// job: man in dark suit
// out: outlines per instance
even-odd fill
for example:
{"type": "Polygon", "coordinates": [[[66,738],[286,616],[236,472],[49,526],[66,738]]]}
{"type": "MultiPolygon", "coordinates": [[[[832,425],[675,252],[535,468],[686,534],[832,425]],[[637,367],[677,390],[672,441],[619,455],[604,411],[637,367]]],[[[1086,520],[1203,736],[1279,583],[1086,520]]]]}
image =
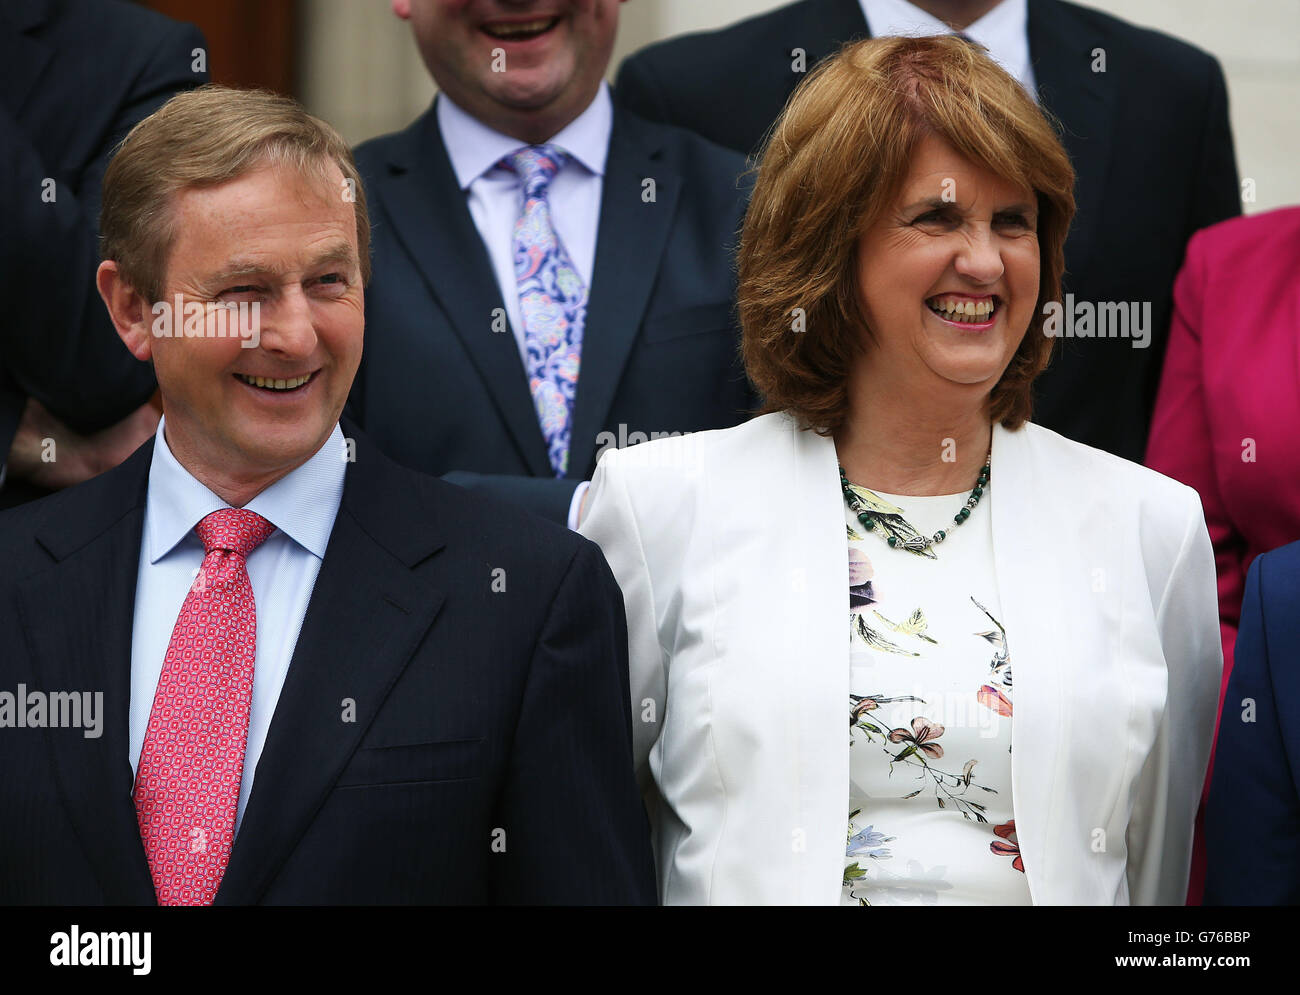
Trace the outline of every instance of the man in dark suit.
{"type": "Polygon", "coordinates": [[[104,181],[104,253],[97,284],[120,337],[136,358],[154,362],[166,412],[156,436],[118,469],[0,516],[0,886],[0,904],[653,903],[655,886],[647,824],[632,770],[626,636],[621,595],[596,546],[556,525],[391,463],[368,439],[337,422],[361,356],[369,222],[354,163],[341,137],[284,97],[219,88],[180,94],[142,124],[114,160],[104,181]]]}
{"type": "Polygon", "coordinates": [[[405,131],[365,143],[356,150],[373,208],[376,279],[367,292],[367,347],[350,408],[379,445],[400,461],[480,491],[498,494],[572,527],[600,451],[654,436],[730,426],[743,420],[756,402],[739,363],[732,248],[744,212],[743,157],[680,129],[650,122],[613,107],[603,78],[614,39],[619,0],[450,4],[437,0],[394,0],[396,13],[411,21],[418,46],[441,91],[432,108],[405,131]]]}
{"type": "Polygon", "coordinates": [[[1218,735],[1215,764],[1205,815],[1207,862],[1204,905],[1300,905],[1300,666],[1300,610],[1300,543],[1292,543],[1257,557],[1248,571],[1239,632],[1218,735]]]}
{"type": "Polygon", "coordinates": [[[112,150],[134,125],[174,94],[207,81],[203,38],[193,26],[175,22],[131,3],[106,0],[9,0],[0,9],[0,64],[5,65],[5,83],[0,94],[0,215],[5,219],[0,251],[7,315],[0,327],[0,467],[0,505],[10,505],[86,478],[121,461],[152,433],[158,415],[145,405],[155,388],[152,370],[123,350],[101,305],[94,284],[100,184],[112,150]],[[41,448],[46,437],[55,441],[53,454],[41,448]]]}
{"type": "Polygon", "coordinates": [[[1062,337],[1053,363],[1035,384],[1035,421],[1078,440],[1138,462],[1142,460],[1172,309],[1172,285],[1190,236],[1200,228],[1241,213],[1223,74],[1214,58],[1182,41],[1061,0],[818,0],[803,0],[718,31],[694,34],[651,45],[622,63],[615,85],[617,101],[645,117],[683,126],[730,148],[754,154],[805,72],[844,43],[876,34],[964,32],[1030,88],[1063,126],[1063,140],[1077,172],[1077,214],[1065,248],[1065,289],[1077,303],[1123,302],[1151,308],[1141,336],[1062,337]]]}

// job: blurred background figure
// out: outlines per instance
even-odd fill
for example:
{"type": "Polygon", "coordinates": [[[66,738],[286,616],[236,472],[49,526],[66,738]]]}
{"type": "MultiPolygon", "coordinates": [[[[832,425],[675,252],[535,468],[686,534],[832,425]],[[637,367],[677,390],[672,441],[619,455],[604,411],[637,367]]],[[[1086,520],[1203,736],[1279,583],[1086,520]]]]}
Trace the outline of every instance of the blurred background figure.
{"type": "MultiPolygon", "coordinates": [[[[1226,690],[1232,669],[1247,575],[1255,557],[1300,538],[1300,331],[1300,206],[1223,222],[1194,235],[1175,285],[1172,325],[1146,461],[1149,466],[1189,484],[1200,493],[1215,554],[1226,690]]],[[[1191,898],[1197,898],[1204,856],[1198,848],[1191,898]]],[[[1227,716],[1237,707],[1229,697],[1227,716]]]]}
{"type": "Polygon", "coordinates": [[[99,258],[97,240],[101,180],[113,149],[132,127],[176,93],[207,81],[205,40],[195,28],[119,0],[7,0],[0,12],[0,61],[6,80],[0,91],[0,214],[5,220],[0,259],[6,315],[0,333],[0,506],[8,506],[88,478],[117,464],[152,435],[159,410],[147,403],[155,389],[152,370],[124,350],[99,300],[94,281],[99,258]]]}
{"type": "Polygon", "coordinates": [[[352,413],[382,449],[407,465],[523,504],[535,512],[573,526],[599,452],[641,433],[677,433],[733,425],[746,418],[755,401],[739,364],[732,248],[745,203],[737,181],[745,159],[676,127],[648,122],[613,106],[604,77],[618,22],[619,0],[393,0],[395,14],[410,22],[422,57],[441,90],[434,105],[405,131],[366,143],[356,150],[375,220],[373,246],[376,277],[367,291],[367,349],[351,399],[352,413]]]}
{"type": "Polygon", "coordinates": [[[984,48],[1062,123],[1062,138],[1077,174],[1078,212],[1066,246],[1065,291],[1079,302],[1150,305],[1142,346],[1127,323],[1123,337],[1062,337],[1059,354],[1035,386],[1035,421],[1079,441],[1136,461],[1142,460],[1168,323],[1172,283],[1189,237],[1198,229],[1241,212],[1224,77],[1215,58],[1171,36],[1132,25],[1088,7],[1049,0],[803,0],[721,30],[676,38],[649,47],[623,63],[616,82],[617,100],[644,116],[684,126],[720,143],[748,153],[754,150],[807,70],[847,40],[872,36],[961,33],[984,48]]]}

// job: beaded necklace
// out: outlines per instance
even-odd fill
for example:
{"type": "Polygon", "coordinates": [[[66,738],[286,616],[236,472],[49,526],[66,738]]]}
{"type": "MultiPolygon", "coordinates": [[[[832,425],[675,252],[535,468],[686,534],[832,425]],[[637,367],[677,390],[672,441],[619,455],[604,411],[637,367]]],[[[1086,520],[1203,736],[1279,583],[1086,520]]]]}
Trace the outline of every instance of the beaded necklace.
{"type": "MultiPolygon", "coordinates": [[[[933,557],[931,547],[943,541],[947,536],[946,530],[940,530],[930,537],[915,534],[913,529],[901,530],[897,524],[885,520],[880,514],[869,509],[854,492],[841,464],[839,471],[842,490],[847,504],[867,531],[876,531],[879,524],[881,533],[889,532],[885,539],[890,547],[903,549],[918,555],[933,557]],[[895,533],[911,531],[914,534],[901,536],[895,533]]],[[[968,519],[982,496],[990,478],[991,448],[976,484],[962,507],[953,518],[954,525],[959,526],[968,519]]]]}

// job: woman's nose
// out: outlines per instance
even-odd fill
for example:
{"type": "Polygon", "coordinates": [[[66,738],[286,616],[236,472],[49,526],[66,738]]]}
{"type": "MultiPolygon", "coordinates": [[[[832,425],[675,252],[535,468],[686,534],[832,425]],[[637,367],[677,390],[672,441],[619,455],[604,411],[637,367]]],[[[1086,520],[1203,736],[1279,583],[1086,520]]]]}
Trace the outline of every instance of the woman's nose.
{"type": "Polygon", "coordinates": [[[990,284],[999,279],[1004,271],[999,242],[990,226],[980,225],[971,228],[956,261],[956,268],[959,273],[980,284],[990,284]]]}

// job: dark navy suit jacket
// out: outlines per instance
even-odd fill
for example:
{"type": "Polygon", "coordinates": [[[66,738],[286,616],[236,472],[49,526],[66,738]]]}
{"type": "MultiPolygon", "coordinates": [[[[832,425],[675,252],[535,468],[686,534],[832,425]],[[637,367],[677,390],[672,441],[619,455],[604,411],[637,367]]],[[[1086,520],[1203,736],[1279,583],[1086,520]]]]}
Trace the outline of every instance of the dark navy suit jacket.
{"type": "MultiPolygon", "coordinates": [[[[133,4],[112,0],[6,0],[0,11],[0,64],[5,67],[0,96],[0,217],[4,217],[0,270],[7,313],[0,325],[0,463],[7,457],[27,396],[34,397],[76,431],[91,432],[116,422],[147,401],[155,388],[152,366],[136,361],[119,341],[95,288],[100,184],[112,152],[129,130],[179,91],[207,82],[207,72],[193,72],[194,50],[206,45],[198,30],[133,4]],[[53,180],[53,201],[43,196],[46,179],[53,180]]],[[[10,482],[0,504],[28,496],[27,489],[10,482]]]]}
{"type": "Polygon", "coordinates": [[[1248,572],[1232,673],[1228,684],[1219,729],[1216,758],[1205,818],[1207,865],[1204,905],[1300,905],[1300,545],[1299,541],[1256,557],[1248,572]]]}
{"type": "Polygon", "coordinates": [[[744,157],[678,128],[652,123],[616,108],[609,147],[573,421],[568,476],[555,480],[514,337],[503,318],[493,331],[493,313],[504,314],[501,290],[452,168],[432,108],[405,131],[365,143],[357,149],[373,224],[373,279],[366,291],[366,349],[350,402],[350,413],[387,453],[406,465],[518,502],[556,521],[564,522],[576,483],[591,477],[600,450],[637,436],[728,427],[743,420],[757,403],[739,362],[733,257],[747,194],[744,157]],[[653,178],[653,202],[642,196],[653,178]]]}
{"type": "MultiPolygon", "coordinates": [[[[216,904],[655,903],[655,884],[647,821],[633,772],[626,636],[622,595],[595,545],[537,517],[396,465],[345,423],[345,434],[356,439],[356,459],[347,469],[342,501],[276,708],[216,904]],[[342,720],[344,699],[355,701],[355,721],[342,720]]],[[[103,691],[103,735],[87,739],[82,728],[6,728],[0,731],[0,904],[151,904],[156,900],[133,806],[128,726],[133,612],[152,440],[121,466],[80,486],[0,514],[0,691],[103,691]]]]}

